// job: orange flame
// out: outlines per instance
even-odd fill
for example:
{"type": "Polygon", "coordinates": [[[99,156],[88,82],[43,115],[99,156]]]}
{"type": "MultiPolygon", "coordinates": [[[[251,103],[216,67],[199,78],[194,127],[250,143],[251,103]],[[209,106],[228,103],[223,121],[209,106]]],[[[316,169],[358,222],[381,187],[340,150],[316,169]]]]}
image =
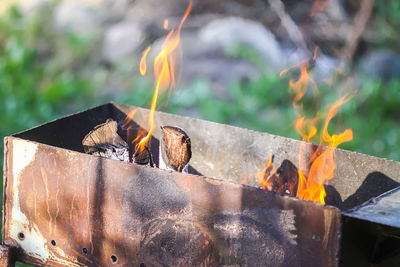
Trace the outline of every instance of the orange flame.
{"type": "Polygon", "coordinates": [[[173,55],[174,52],[180,43],[180,35],[183,24],[190,12],[192,7],[192,1],[190,1],[188,6],[177,30],[176,31],[172,30],[169,32],[162,46],[161,50],[154,60],[154,70],[156,81],[155,89],[150,110],[149,127],[148,133],[145,137],[141,139],[138,145],[139,152],[142,152],[144,150],[147,143],[150,139],[154,128],[154,114],[160,89],[173,88],[175,84],[175,59],[173,55]]]}
{"type": "Polygon", "coordinates": [[[316,117],[311,119],[307,119],[303,116],[295,120],[295,127],[297,132],[303,137],[303,141],[305,141],[309,142],[313,136],[314,137],[317,133],[317,129],[316,126],[315,126],[319,119],[319,116],[316,117]]]}
{"type": "Polygon", "coordinates": [[[147,70],[146,59],[147,55],[149,52],[151,48],[151,46],[148,46],[144,52],[143,53],[142,57],[140,61],[140,73],[143,77],[145,75],[147,70]]]}
{"type": "Polygon", "coordinates": [[[257,172],[256,179],[262,189],[266,189],[271,190],[271,186],[268,182],[268,180],[267,180],[273,168],[272,162],[273,158],[272,155],[271,155],[267,164],[263,171],[262,171],[258,173],[257,172]]]}
{"type": "MultiPolygon", "coordinates": [[[[320,136],[320,144],[309,160],[305,160],[306,150],[306,143],[300,144],[298,173],[299,177],[297,192],[297,197],[307,200],[311,200],[325,205],[325,200],[326,192],[324,186],[324,182],[333,178],[336,165],[334,158],[334,152],[336,147],[342,143],[353,140],[353,133],[351,129],[346,129],[343,133],[329,135],[328,128],[330,122],[337,113],[339,108],[353,97],[353,93],[345,95],[329,107],[322,129],[320,136]],[[323,145],[327,145],[326,149],[323,145]]],[[[297,118],[294,123],[296,131],[302,136],[302,141],[309,142],[318,134],[317,125],[321,117],[318,112],[314,118],[308,118],[303,115],[302,105],[301,101],[310,87],[318,94],[318,87],[309,74],[308,71],[309,62],[302,62],[281,72],[281,76],[285,74],[291,69],[296,68],[300,68],[300,75],[298,79],[289,81],[290,90],[294,93],[292,105],[296,112],[297,118]]],[[[271,158],[264,170],[256,175],[256,179],[262,188],[271,190],[271,186],[268,183],[266,173],[270,173],[270,169],[272,170],[271,158]]],[[[313,60],[316,59],[318,46],[314,51],[313,60]]]]}
{"type": "MultiPolygon", "coordinates": [[[[338,135],[334,134],[331,136],[328,132],[328,127],[331,120],[337,114],[338,108],[351,99],[352,95],[348,94],[341,98],[330,107],[327,113],[320,137],[320,144],[310,160],[311,166],[308,172],[308,168],[304,162],[304,144],[301,144],[299,156],[299,167],[298,171],[299,177],[297,192],[297,197],[308,200],[311,200],[325,205],[325,198],[326,194],[324,186],[324,182],[333,178],[336,165],[334,159],[334,151],[337,146],[344,142],[351,141],[353,137],[352,130],[348,129],[338,135]],[[322,145],[329,146],[322,153],[318,155],[323,149],[322,145]],[[303,172],[303,170],[309,173],[306,176],[303,172]]],[[[308,89],[308,84],[312,82],[314,90],[318,89],[314,82],[307,72],[307,65],[301,66],[301,73],[299,78],[296,82],[291,80],[289,84],[291,89],[296,93],[293,101],[293,106],[296,108],[308,89]]],[[[302,140],[308,142],[317,134],[317,129],[316,125],[320,119],[318,113],[316,117],[309,119],[302,115],[295,120],[295,127],[297,132],[302,136],[302,140]]],[[[297,112],[303,112],[301,110],[297,112]]]]}
{"type": "Polygon", "coordinates": [[[137,111],[137,108],[135,108],[131,110],[126,117],[123,123],[123,128],[126,128],[128,125],[130,121],[132,121],[133,118],[137,111]]]}
{"type": "Polygon", "coordinates": [[[163,23],[163,27],[166,31],[168,28],[168,21],[166,18],[163,23]]]}
{"type": "Polygon", "coordinates": [[[294,99],[292,103],[295,108],[298,108],[298,103],[304,96],[307,91],[308,87],[310,83],[316,88],[316,86],[314,82],[310,76],[309,76],[307,68],[308,68],[308,64],[305,64],[301,66],[300,71],[300,76],[298,80],[296,81],[290,80],[289,82],[289,86],[292,91],[294,91],[295,95],[294,99]]]}
{"type": "MultiPolygon", "coordinates": [[[[322,131],[321,138],[321,143],[327,144],[329,147],[313,160],[307,179],[304,177],[299,168],[299,181],[297,193],[297,197],[308,200],[312,200],[325,205],[325,200],[326,192],[323,183],[327,180],[334,178],[334,171],[336,168],[336,164],[334,160],[334,152],[336,147],[342,143],[350,141],[353,139],[353,133],[351,129],[347,129],[342,133],[338,135],[335,134],[331,135],[328,132],[328,126],[332,118],[336,115],[338,108],[349,100],[353,95],[347,94],[341,98],[330,107],[328,111],[322,131]]],[[[322,150],[321,145],[320,145],[317,151],[322,150]]],[[[303,135],[303,140],[305,139],[303,135]]]]}

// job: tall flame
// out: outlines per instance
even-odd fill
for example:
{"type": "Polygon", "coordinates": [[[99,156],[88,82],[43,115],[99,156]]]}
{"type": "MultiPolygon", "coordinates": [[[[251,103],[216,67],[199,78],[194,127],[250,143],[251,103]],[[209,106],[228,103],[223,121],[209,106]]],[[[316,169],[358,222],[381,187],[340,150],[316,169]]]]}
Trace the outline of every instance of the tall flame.
{"type": "MultiPolygon", "coordinates": [[[[334,158],[334,152],[336,147],[342,143],[353,140],[353,133],[351,129],[346,129],[343,133],[330,135],[328,131],[328,126],[337,113],[340,107],[352,98],[355,95],[351,93],[345,95],[330,106],[326,114],[320,135],[320,143],[315,152],[306,160],[306,143],[300,144],[298,171],[298,184],[296,196],[306,200],[311,200],[325,205],[325,200],[326,192],[324,186],[324,182],[333,178],[336,165],[334,158]]],[[[307,118],[304,114],[302,101],[307,91],[311,88],[315,94],[319,93],[318,88],[316,84],[308,73],[309,62],[301,62],[296,65],[284,70],[280,74],[281,76],[285,74],[290,70],[296,68],[300,69],[300,74],[298,80],[289,80],[289,89],[294,95],[292,104],[296,114],[297,118],[294,122],[296,131],[301,135],[303,141],[310,142],[318,133],[317,125],[321,119],[319,111],[313,118],[307,118]]],[[[256,175],[256,179],[262,188],[271,190],[271,186],[267,179],[271,172],[272,168],[271,157],[264,170],[256,175]]],[[[317,48],[315,49],[313,60],[315,60],[317,55],[317,48]]]]}
{"type": "MultiPolygon", "coordinates": [[[[299,166],[298,170],[299,178],[297,192],[297,197],[325,204],[325,200],[326,192],[324,186],[324,182],[333,178],[336,165],[334,159],[334,151],[337,146],[344,142],[351,141],[353,137],[353,133],[351,129],[346,129],[343,133],[330,135],[328,131],[328,127],[331,120],[337,114],[339,107],[351,99],[352,94],[347,94],[342,97],[329,108],[327,112],[320,136],[320,144],[315,152],[308,161],[305,161],[305,148],[303,143],[300,147],[299,156],[299,166]],[[323,145],[329,146],[324,150],[323,145]],[[311,167],[307,167],[311,164],[311,167]]],[[[295,94],[292,104],[296,111],[298,117],[295,121],[295,127],[297,132],[302,136],[302,140],[308,142],[318,133],[317,124],[320,119],[319,113],[313,118],[307,118],[302,113],[302,105],[299,104],[311,84],[315,91],[319,90],[307,71],[308,64],[303,64],[300,68],[300,76],[297,81],[290,80],[289,84],[290,88],[295,94]]]]}
{"type": "MultiPolygon", "coordinates": [[[[325,205],[325,200],[326,192],[323,183],[327,180],[334,178],[334,171],[336,168],[336,164],[334,160],[334,152],[336,147],[342,143],[350,141],[353,139],[353,133],[351,129],[346,129],[343,133],[330,135],[328,132],[328,126],[332,118],[337,114],[338,108],[348,101],[353,95],[347,94],[341,98],[330,107],[327,113],[321,135],[321,143],[316,152],[311,158],[312,164],[308,174],[308,178],[306,178],[299,168],[299,182],[297,192],[297,197],[308,200],[312,200],[325,205]],[[322,149],[321,144],[326,144],[328,147],[319,156],[313,156],[322,149]]],[[[308,136],[303,134],[303,141],[309,141],[308,136]]]]}
{"type": "MultiPolygon", "coordinates": [[[[160,89],[173,88],[175,85],[175,59],[173,54],[175,50],[179,47],[180,43],[180,35],[182,27],[184,22],[188,16],[192,8],[192,1],[190,1],[188,6],[182,19],[177,30],[171,30],[168,34],[162,46],[161,50],[154,60],[154,70],[156,81],[155,89],[150,110],[149,126],[149,130],[146,136],[139,141],[138,148],[139,152],[143,151],[151,137],[154,127],[154,114],[160,89]]],[[[143,56],[141,62],[145,60],[147,53],[143,53],[143,56]]]]}

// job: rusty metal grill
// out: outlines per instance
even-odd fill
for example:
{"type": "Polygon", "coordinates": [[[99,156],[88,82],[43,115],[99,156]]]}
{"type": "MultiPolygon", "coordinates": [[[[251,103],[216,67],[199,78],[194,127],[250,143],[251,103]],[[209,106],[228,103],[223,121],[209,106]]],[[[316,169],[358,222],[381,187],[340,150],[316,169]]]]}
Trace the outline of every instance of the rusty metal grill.
{"type": "MultiPolygon", "coordinates": [[[[191,138],[193,155],[188,174],[173,172],[111,160],[84,154],[81,140],[95,126],[111,118],[121,123],[133,107],[114,103],[109,103],[83,112],[68,116],[15,135],[5,138],[3,226],[3,244],[11,248],[16,248],[18,260],[40,266],[290,266],[353,266],[357,264],[378,264],[390,266],[400,262],[400,230],[399,199],[400,163],[338,149],[334,154],[337,165],[334,179],[327,183],[327,206],[265,191],[249,185],[237,184],[245,177],[255,175],[270,155],[274,155],[277,165],[286,159],[296,164],[301,142],[291,139],[220,124],[158,112],[155,116],[156,130],[161,125],[172,125],[184,128],[191,138]]],[[[147,127],[148,110],[139,108],[132,122],[136,129],[147,127]]],[[[152,153],[158,158],[159,131],[155,131],[152,140],[152,153]]],[[[309,151],[313,152],[313,144],[307,144],[309,151]]],[[[120,129],[120,136],[127,135],[120,129]]]]}

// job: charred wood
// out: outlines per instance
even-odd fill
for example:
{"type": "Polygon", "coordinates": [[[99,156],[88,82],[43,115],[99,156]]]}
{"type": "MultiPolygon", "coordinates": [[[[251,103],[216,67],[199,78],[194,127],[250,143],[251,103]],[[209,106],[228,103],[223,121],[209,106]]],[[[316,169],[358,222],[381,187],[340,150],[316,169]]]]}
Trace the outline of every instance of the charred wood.
{"type": "Polygon", "coordinates": [[[132,162],[133,162],[140,165],[145,165],[153,167],[153,160],[150,149],[146,146],[143,147],[145,148],[138,148],[137,144],[135,147],[135,152],[133,153],[133,157],[132,162]]]}
{"type": "Polygon", "coordinates": [[[292,162],[288,160],[284,160],[279,168],[267,179],[267,183],[271,189],[271,191],[281,194],[286,194],[292,196],[296,196],[299,176],[298,173],[297,168],[292,162]]]}
{"type": "Polygon", "coordinates": [[[85,153],[89,154],[126,162],[129,162],[129,147],[127,143],[118,135],[117,130],[118,129],[117,122],[109,118],[105,123],[98,125],[84,137],[82,143],[85,153]]]}

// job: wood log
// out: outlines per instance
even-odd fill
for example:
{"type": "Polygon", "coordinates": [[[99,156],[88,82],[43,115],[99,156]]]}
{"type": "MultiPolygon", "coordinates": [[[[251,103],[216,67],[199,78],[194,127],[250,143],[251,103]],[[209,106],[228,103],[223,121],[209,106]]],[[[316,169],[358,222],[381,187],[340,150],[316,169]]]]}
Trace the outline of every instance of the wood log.
{"type": "Polygon", "coordinates": [[[160,154],[159,167],[162,169],[169,169],[174,170],[180,172],[184,171],[187,172],[187,167],[191,157],[191,141],[189,137],[183,129],[177,127],[169,126],[161,126],[160,154]]]}
{"type": "Polygon", "coordinates": [[[288,160],[284,160],[280,166],[267,180],[267,182],[270,186],[272,191],[277,193],[284,194],[292,196],[296,196],[299,176],[298,173],[297,168],[292,162],[288,160]]]}
{"type": "Polygon", "coordinates": [[[96,126],[93,130],[86,135],[82,142],[84,149],[85,153],[89,154],[122,161],[129,162],[129,147],[127,143],[118,135],[117,130],[118,129],[117,122],[109,118],[106,122],[96,126]]]}
{"type": "Polygon", "coordinates": [[[141,150],[140,148],[139,150],[137,144],[135,147],[135,152],[133,153],[133,157],[132,162],[133,162],[140,165],[146,165],[152,167],[153,167],[154,164],[152,163],[154,162],[152,156],[150,149],[146,146],[141,150]]]}

